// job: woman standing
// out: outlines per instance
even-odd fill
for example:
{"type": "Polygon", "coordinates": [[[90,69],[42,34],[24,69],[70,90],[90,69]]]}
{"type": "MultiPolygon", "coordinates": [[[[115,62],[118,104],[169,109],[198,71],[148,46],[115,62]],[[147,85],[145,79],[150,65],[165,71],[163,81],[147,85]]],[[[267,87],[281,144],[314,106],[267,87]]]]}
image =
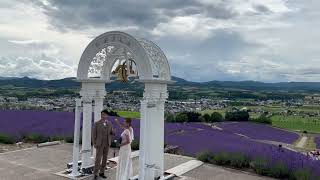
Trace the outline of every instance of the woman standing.
{"type": "Polygon", "coordinates": [[[131,142],[132,142],[134,138],[133,129],[131,125],[131,119],[126,117],[124,125],[123,123],[122,125],[116,118],[115,120],[118,125],[124,129],[124,130],[121,135],[121,140],[118,163],[117,169],[116,180],[126,180],[130,179],[131,176],[132,178],[133,171],[132,173],[132,168],[131,149],[131,142]]]}

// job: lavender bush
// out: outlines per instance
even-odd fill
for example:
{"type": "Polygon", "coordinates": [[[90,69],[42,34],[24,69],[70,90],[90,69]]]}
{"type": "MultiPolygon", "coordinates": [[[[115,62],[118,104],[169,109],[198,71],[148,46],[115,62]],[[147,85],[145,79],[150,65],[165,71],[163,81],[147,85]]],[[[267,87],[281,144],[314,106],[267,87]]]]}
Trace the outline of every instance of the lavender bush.
{"type": "Polygon", "coordinates": [[[74,127],[74,113],[66,112],[49,112],[27,111],[0,111],[0,133],[8,134],[15,137],[19,139],[24,135],[34,133],[39,134],[43,136],[72,136],[74,127]]]}
{"type": "MultiPolygon", "coordinates": [[[[268,160],[268,166],[272,167],[280,163],[286,165],[291,173],[299,169],[304,169],[302,168],[310,169],[313,174],[320,177],[320,161],[312,161],[308,159],[305,155],[285,149],[279,150],[277,146],[261,143],[256,142],[246,138],[230,133],[223,131],[212,129],[199,129],[199,124],[194,128],[199,130],[186,130],[182,133],[174,134],[166,136],[166,140],[168,144],[177,145],[183,150],[183,154],[195,157],[198,153],[203,152],[209,151],[214,153],[219,153],[223,152],[230,153],[235,153],[240,152],[245,154],[252,160],[257,158],[262,157],[268,160]]],[[[191,128],[194,125],[190,124],[191,128]]]]}
{"type": "Polygon", "coordinates": [[[295,133],[275,128],[272,127],[267,125],[248,122],[224,122],[217,125],[225,131],[232,133],[236,133],[244,135],[254,139],[265,140],[275,141],[290,144],[294,143],[299,137],[299,135],[295,133]]]}
{"type": "Polygon", "coordinates": [[[320,136],[319,136],[315,138],[315,142],[317,146],[318,149],[320,149],[320,136]]]}

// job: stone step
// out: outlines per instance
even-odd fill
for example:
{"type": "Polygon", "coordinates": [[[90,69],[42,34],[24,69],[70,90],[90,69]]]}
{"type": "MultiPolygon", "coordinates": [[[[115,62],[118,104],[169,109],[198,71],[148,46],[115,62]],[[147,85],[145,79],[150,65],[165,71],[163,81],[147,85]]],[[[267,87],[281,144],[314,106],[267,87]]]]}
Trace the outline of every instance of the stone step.
{"type": "Polygon", "coordinates": [[[203,162],[196,160],[191,160],[187,162],[179,165],[166,171],[165,172],[169,174],[173,174],[177,176],[181,176],[186,173],[202,165],[203,163],[203,162]]]}

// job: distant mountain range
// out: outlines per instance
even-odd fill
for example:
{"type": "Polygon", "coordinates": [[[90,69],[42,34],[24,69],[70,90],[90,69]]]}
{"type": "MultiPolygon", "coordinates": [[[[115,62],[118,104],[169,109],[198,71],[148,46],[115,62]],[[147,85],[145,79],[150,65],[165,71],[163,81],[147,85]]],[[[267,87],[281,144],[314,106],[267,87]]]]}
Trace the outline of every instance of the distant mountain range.
{"type": "MultiPolygon", "coordinates": [[[[320,92],[320,82],[289,82],[271,83],[267,83],[255,81],[218,81],[198,82],[194,82],[188,81],[184,79],[176,77],[172,77],[172,80],[177,82],[169,87],[183,88],[190,87],[199,88],[230,89],[247,90],[252,91],[256,90],[277,91],[311,91],[320,92]]],[[[76,78],[68,78],[57,80],[43,80],[35,79],[27,77],[18,78],[14,77],[0,77],[0,86],[10,86],[32,88],[80,88],[80,83],[76,81],[76,78]]],[[[107,89],[118,89],[135,90],[143,88],[143,84],[136,82],[127,83],[123,83],[116,81],[107,85],[107,89]]]]}

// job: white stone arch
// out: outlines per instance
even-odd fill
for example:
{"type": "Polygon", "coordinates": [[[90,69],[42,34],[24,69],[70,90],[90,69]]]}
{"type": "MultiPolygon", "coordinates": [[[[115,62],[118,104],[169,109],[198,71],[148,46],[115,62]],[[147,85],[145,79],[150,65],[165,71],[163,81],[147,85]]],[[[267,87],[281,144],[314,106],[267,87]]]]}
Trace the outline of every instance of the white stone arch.
{"type": "MultiPolygon", "coordinates": [[[[110,31],[112,32],[107,32],[97,37],[88,44],[81,57],[78,65],[77,78],[81,80],[89,79],[88,75],[88,71],[91,63],[98,52],[102,49],[108,46],[116,46],[119,48],[126,48],[127,51],[131,52],[137,64],[138,71],[140,75],[139,78],[141,80],[164,80],[171,81],[170,69],[168,61],[165,55],[161,49],[154,43],[148,40],[144,39],[137,39],[130,35],[122,32],[116,31],[110,31]]],[[[110,78],[110,63],[108,63],[108,57],[102,68],[103,75],[99,78],[108,81],[110,78]]],[[[118,54],[111,55],[110,59],[111,59],[120,55],[118,54]]]]}
{"type": "Polygon", "coordinates": [[[73,158],[73,168],[72,175],[75,176],[79,174],[77,162],[79,156],[80,116],[81,110],[83,113],[83,125],[81,155],[81,172],[89,172],[92,167],[94,151],[91,146],[92,113],[94,113],[94,121],[100,120],[100,113],[103,109],[103,102],[106,94],[105,87],[105,83],[111,83],[111,72],[115,62],[118,58],[126,60],[130,58],[134,59],[139,76],[138,81],[145,83],[145,88],[141,102],[140,115],[140,126],[139,179],[144,180],[154,179],[163,175],[164,157],[164,105],[168,96],[167,89],[167,84],[172,83],[169,63],[163,51],[154,43],[145,39],[138,39],[126,33],[117,31],[111,31],[103,34],[92,40],[85,49],[81,57],[78,65],[77,78],[81,83],[81,89],[80,93],[81,99],[77,99],[76,107],[73,158]],[[90,77],[90,73],[95,73],[96,77],[90,77]]]}

